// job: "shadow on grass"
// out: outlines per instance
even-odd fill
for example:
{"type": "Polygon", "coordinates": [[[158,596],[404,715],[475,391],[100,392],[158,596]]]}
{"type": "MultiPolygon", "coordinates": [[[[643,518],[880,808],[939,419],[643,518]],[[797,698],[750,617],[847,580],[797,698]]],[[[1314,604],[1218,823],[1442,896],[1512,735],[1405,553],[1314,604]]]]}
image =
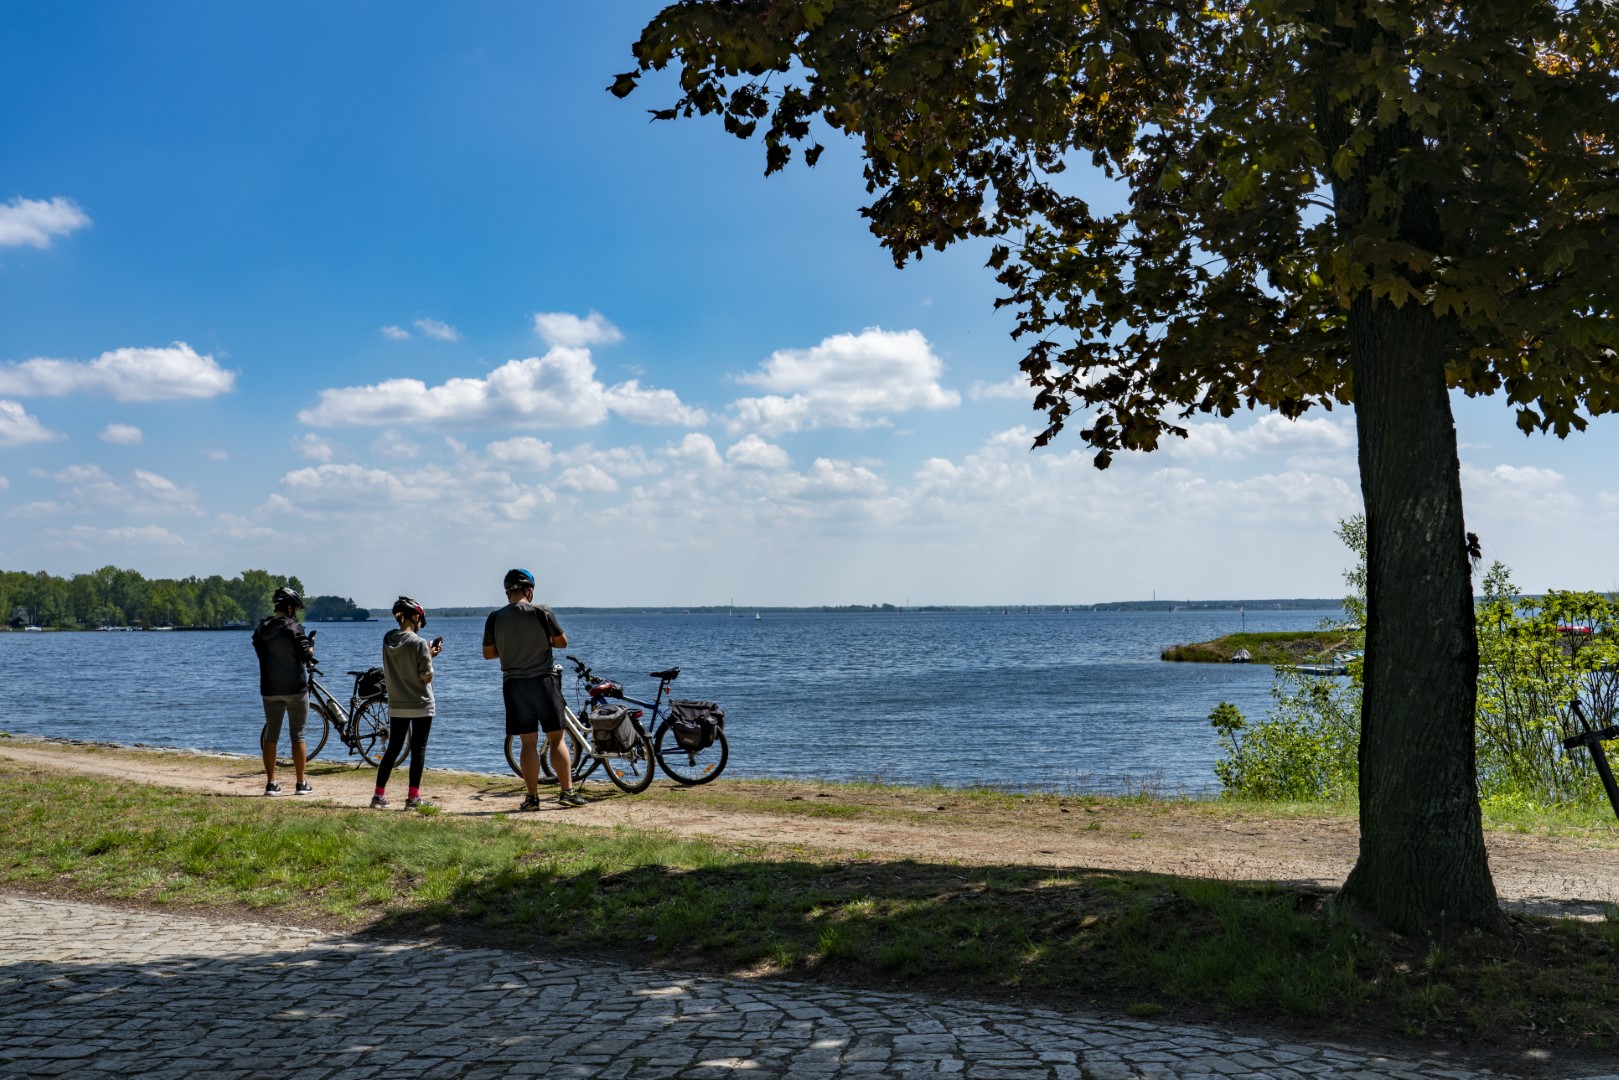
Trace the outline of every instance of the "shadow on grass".
{"type": "Polygon", "coordinates": [[[1064,1005],[1105,1005],[1148,1017],[1169,1004],[1211,1017],[1306,1021],[1311,1026],[1394,1035],[1483,1039],[1497,1046],[1551,1045],[1598,1049],[1619,1045],[1619,991],[1611,977],[1619,951],[1619,926],[1557,924],[1519,919],[1513,939],[1470,938],[1443,950],[1427,942],[1370,933],[1323,903],[1325,894],[1308,886],[1220,882],[1142,874],[1013,866],[971,867],[913,862],[735,861],[687,868],[655,857],[627,869],[574,871],[543,857],[461,885],[440,900],[381,918],[373,929],[394,934],[463,936],[469,926],[508,946],[538,945],[565,954],[722,973],[823,979],[865,986],[1064,1005]]]}

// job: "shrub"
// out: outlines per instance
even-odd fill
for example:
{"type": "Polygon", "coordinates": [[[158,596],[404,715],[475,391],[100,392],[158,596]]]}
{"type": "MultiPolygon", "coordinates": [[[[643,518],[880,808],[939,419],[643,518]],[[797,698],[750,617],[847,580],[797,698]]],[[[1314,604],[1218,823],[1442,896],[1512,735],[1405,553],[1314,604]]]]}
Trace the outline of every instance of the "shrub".
{"type": "MultiPolygon", "coordinates": [[[[1597,804],[1605,797],[1589,754],[1563,751],[1561,740],[1581,730],[1573,709],[1575,701],[1592,726],[1606,725],[1619,705],[1619,606],[1612,597],[1592,592],[1550,592],[1539,598],[1518,596],[1507,568],[1495,562],[1484,576],[1477,615],[1480,656],[1476,733],[1479,795],[1488,805],[1526,809],[1597,804]]],[[[1276,703],[1266,720],[1250,725],[1233,705],[1222,701],[1210,715],[1224,754],[1214,769],[1226,795],[1269,800],[1336,799],[1354,795],[1358,786],[1358,743],[1363,671],[1360,660],[1350,661],[1348,682],[1304,675],[1280,666],[1271,692],[1276,703]]],[[[1343,604],[1352,621],[1365,616],[1364,524],[1359,518],[1339,523],[1338,535],[1360,557],[1345,577],[1353,591],[1343,604]]]]}

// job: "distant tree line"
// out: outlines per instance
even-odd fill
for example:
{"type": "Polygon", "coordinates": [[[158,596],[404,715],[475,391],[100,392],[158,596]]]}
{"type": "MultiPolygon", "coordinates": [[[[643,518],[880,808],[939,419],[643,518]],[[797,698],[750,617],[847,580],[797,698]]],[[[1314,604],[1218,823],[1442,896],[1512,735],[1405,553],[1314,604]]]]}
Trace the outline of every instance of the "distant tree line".
{"type": "Polygon", "coordinates": [[[365,621],[373,617],[369,609],[356,605],[352,599],[330,595],[323,595],[308,599],[304,615],[304,622],[365,621]]]}
{"type": "Polygon", "coordinates": [[[110,566],[65,578],[41,572],[0,571],[0,610],[9,626],[35,625],[63,629],[90,629],[102,626],[185,626],[220,627],[236,623],[254,624],[270,612],[272,593],[284,584],[302,593],[304,588],[296,576],[274,575],[264,570],[247,570],[228,580],[221,576],[147,579],[138,572],[110,566]]]}

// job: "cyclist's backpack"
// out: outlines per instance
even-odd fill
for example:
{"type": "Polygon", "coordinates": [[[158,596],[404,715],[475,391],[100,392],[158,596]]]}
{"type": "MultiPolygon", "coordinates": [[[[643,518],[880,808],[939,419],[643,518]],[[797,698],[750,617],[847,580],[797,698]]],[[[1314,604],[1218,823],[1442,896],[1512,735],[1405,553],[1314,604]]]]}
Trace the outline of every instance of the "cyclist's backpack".
{"type": "Polygon", "coordinates": [[[670,726],[677,744],[683,749],[689,751],[700,751],[712,745],[723,726],[725,714],[715,702],[691,700],[672,700],[670,704],[670,726]]]}
{"type": "Polygon", "coordinates": [[[371,667],[356,677],[355,695],[362,700],[366,699],[386,696],[386,684],[383,669],[379,667],[371,667]]]}
{"type": "Polygon", "coordinates": [[[634,746],[637,732],[626,707],[613,705],[598,704],[587,712],[592,730],[592,740],[596,751],[615,753],[628,751],[634,746]]]}

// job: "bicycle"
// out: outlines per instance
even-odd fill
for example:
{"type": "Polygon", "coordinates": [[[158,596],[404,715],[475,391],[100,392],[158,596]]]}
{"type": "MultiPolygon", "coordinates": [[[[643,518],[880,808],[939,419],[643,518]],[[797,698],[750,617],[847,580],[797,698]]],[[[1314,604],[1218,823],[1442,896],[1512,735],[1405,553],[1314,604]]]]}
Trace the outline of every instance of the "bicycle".
{"type": "Polygon", "coordinates": [[[575,664],[576,678],[584,688],[589,702],[610,698],[649,710],[652,718],[650,725],[642,725],[642,709],[631,709],[629,718],[645,733],[650,727],[654,756],[659,767],[672,779],[685,786],[695,786],[710,782],[719,776],[728,761],[728,745],[723,726],[723,717],[710,727],[711,740],[701,745],[683,746],[677,736],[674,711],[678,707],[672,698],[672,684],[681,672],[678,666],[648,675],[659,680],[658,692],[650,702],[625,695],[620,684],[594,676],[582,662],[570,655],[566,658],[575,664]]]}
{"type": "MultiPolygon", "coordinates": [[[[390,729],[385,685],[380,682],[381,670],[346,672],[355,680],[346,709],[315,677],[323,674],[312,657],[305,664],[309,677],[309,716],[305,729],[306,763],[315,760],[334,729],[351,756],[357,752],[369,766],[380,765],[388,744],[390,729]],[[374,691],[362,691],[361,684],[369,675],[380,687],[374,691]],[[318,738],[314,736],[313,727],[318,724],[318,738]]],[[[396,765],[404,765],[412,754],[408,734],[396,765]]],[[[261,729],[261,747],[266,741],[269,727],[267,722],[261,729]]],[[[310,631],[309,637],[312,642],[318,631],[310,631]]]]}
{"type": "MultiPolygon", "coordinates": [[[[575,679],[586,688],[586,698],[581,710],[584,719],[563,701],[563,739],[568,748],[574,783],[579,783],[599,766],[604,768],[610,781],[627,794],[643,793],[651,784],[656,774],[654,745],[651,736],[640,723],[640,712],[602,702],[603,693],[591,693],[591,687],[598,682],[577,658],[568,656],[575,666],[575,679]],[[597,731],[621,730],[625,725],[629,728],[628,738],[621,737],[610,747],[597,731]]],[[[521,736],[507,735],[504,744],[506,760],[513,773],[522,777],[520,758],[521,736]]],[[[542,741],[539,754],[541,771],[546,778],[555,777],[542,741]]],[[[557,664],[552,674],[560,681],[563,666],[557,664]]]]}

